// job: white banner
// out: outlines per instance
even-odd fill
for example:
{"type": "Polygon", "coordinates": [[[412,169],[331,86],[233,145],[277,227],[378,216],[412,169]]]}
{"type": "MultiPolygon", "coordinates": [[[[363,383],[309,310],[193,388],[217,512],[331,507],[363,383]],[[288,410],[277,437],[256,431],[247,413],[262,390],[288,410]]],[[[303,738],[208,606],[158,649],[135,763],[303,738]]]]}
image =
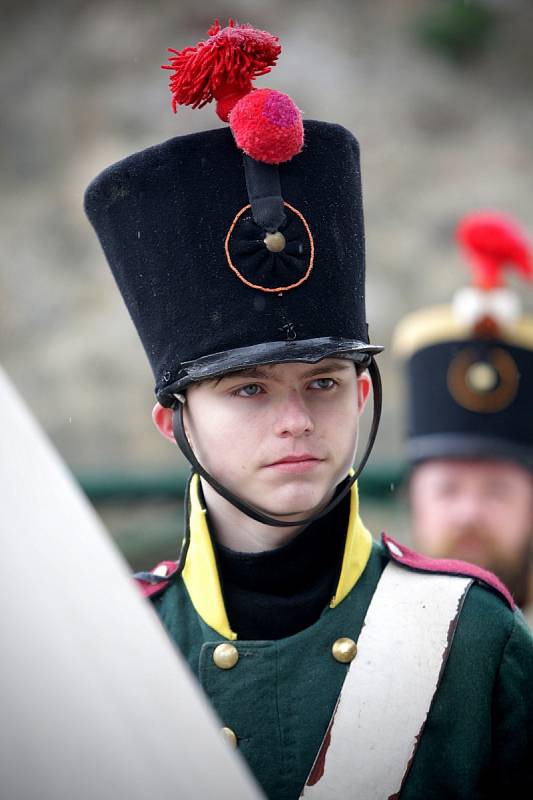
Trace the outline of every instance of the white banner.
{"type": "Polygon", "coordinates": [[[168,640],[156,616],[129,575],[128,568],[60,460],[0,370],[0,492],[1,590],[0,631],[2,673],[0,683],[0,789],[3,800],[209,800],[258,800],[262,796],[245,767],[221,736],[219,723],[181,657],[168,640]]]}

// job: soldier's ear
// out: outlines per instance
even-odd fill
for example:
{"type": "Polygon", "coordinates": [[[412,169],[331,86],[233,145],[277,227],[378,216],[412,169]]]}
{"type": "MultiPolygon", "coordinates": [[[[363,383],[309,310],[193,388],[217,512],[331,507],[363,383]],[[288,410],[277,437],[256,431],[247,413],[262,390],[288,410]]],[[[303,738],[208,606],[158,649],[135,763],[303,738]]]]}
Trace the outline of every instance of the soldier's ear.
{"type": "Polygon", "coordinates": [[[364,371],[357,375],[357,392],[359,413],[361,414],[363,411],[367,402],[371,386],[371,380],[368,371],[364,371]]]}
{"type": "Polygon", "coordinates": [[[163,407],[158,401],[154,407],[152,413],[152,419],[159,432],[166,438],[175,444],[175,438],[174,438],[172,422],[173,410],[170,408],[163,407]]]}

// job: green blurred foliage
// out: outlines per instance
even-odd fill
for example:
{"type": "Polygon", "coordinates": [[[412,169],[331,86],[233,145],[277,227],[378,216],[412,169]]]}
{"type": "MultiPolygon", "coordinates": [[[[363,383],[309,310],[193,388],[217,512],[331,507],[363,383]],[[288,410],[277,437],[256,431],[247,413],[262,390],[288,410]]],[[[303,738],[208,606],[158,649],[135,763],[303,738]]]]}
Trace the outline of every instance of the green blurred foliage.
{"type": "Polygon", "coordinates": [[[424,46],[434,50],[452,62],[463,64],[470,62],[483,53],[494,36],[497,25],[497,18],[493,11],[481,3],[470,0],[443,0],[419,17],[414,26],[417,38],[424,46]]]}

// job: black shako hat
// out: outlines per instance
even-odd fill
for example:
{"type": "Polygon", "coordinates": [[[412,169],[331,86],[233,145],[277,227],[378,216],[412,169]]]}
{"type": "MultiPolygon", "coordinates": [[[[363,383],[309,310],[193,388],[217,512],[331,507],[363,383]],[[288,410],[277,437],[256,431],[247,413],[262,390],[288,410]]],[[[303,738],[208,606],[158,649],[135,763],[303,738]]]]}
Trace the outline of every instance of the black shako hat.
{"type": "Polygon", "coordinates": [[[227,128],[178,137],[134,155],[108,168],[92,182],[86,193],[85,205],[154,371],[158,399],[162,401],[191,382],[252,365],[286,361],[315,361],[333,354],[355,356],[379,352],[382,348],[369,345],[365,311],[365,261],[363,216],[358,144],[352,135],[340,126],[310,121],[305,123],[305,144],[301,153],[277,168],[286,217],[278,229],[286,241],[282,252],[269,251],[265,243],[266,230],[253,221],[242,155],[227,128]]]}
{"type": "Polygon", "coordinates": [[[219,116],[230,121],[231,127],[178,137],[128,157],[102,172],[86,190],[85,206],[155,373],[157,399],[165,406],[175,404],[175,394],[193,382],[258,364],[298,361],[312,362],[334,355],[364,362],[383,348],[369,344],[365,310],[365,245],[358,143],[342,126],[313,121],[302,123],[298,109],[287,95],[268,89],[252,89],[250,78],[268,71],[280,50],[275,36],[230,22],[229,28],[212,27],[209,40],[172,57],[174,103],[201,105],[215,97],[219,116]],[[223,81],[209,92],[205,85],[206,58],[216,58],[222,48],[225,52],[223,81]],[[246,51],[246,72],[239,61],[246,51]],[[232,59],[238,66],[231,72],[232,59]]]}
{"type": "Polygon", "coordinates": [[[510,460],[533,470],[533,317],[522,313],[518,294],[503,285],[503,266],[514,266],[527,279],[533,278],[533,265],[530,248],[523,233],[513,220],[500,213],[478,212],[465,216],[458,226],[457,237],[473,269],[473,286],[462,288],[455,295],[451,304],[420,309],[405,317],[398,326],[394,338],[394,350],[405,362],[407,397],[406,455],[412,465],[434,458],[454,458],[465,459],[492,458],[510,460]]]}

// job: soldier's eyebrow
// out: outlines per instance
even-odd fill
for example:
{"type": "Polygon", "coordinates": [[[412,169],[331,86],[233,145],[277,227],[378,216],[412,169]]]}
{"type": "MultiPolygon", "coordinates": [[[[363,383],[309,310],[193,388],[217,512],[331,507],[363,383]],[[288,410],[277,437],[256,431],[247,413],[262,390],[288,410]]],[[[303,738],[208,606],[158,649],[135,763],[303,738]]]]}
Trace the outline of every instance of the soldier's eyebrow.
{"type": "Polygon", "coordinates": [[[215,379],[215,387],[222,381],[226,379],[255,378],[261,378],[265,379],[269,377],[268,373],[258,367],[253,367],[240,370],[238,370],[224,374],[215,379]]]}
{"type": "Polygon", "coordinates": [[[353,362],[349,361],[336,361],[336,362],[325,364],[318,364],[314,366],[309,370],[301,376],[306,378],[321,374],[344,371],[349,370],[353,368],[353,362]]]}
{"type": "MultiPolygon", "coordinates": [[[[222,381],[226,379],[245,379],[249,378],[258,379],[271,379],[276,377],[271,372],[259,367],[251,367],[242,370],[238,370],[224,374],[215,379],[215,388],[222,381]]],[[[311,365],[309,370],[305,371],[300,377],[307,378],[326,373],[337,372],[348,370],[352,368],[352,362],[348,361],[337,361],[324,364],[311,365]]]]}

